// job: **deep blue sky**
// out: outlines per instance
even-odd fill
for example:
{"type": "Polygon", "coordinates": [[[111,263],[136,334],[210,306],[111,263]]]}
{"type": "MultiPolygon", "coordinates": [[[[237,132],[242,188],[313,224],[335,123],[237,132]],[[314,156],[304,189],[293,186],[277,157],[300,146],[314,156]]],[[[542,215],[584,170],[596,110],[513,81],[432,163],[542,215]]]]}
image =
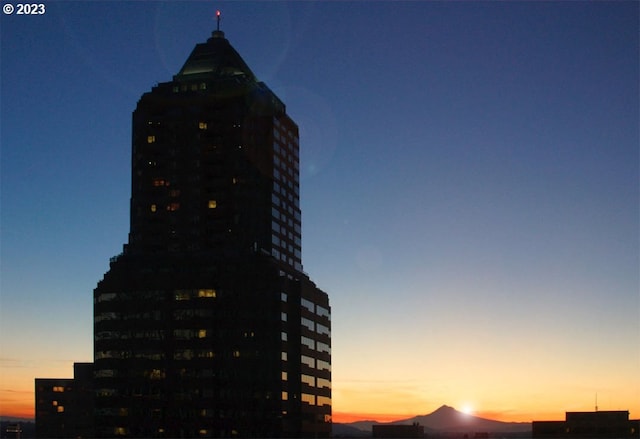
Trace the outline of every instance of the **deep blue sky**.
{"type": "Polygon", "coordinates": [[[514,415],[591,409],[597,391],[602,409],[629,409],[640,418],[639,195],[638,2],[112,2],[48,2],[45,16],[1,16],[1,196],[0,389],[7,407],[13,397],[30,403],[33,376],[70,375],[72,361],[92,360],[92,290],[127,239],[130,189],[130,116],[141,94],[176,74],[196,43],[205,41],[215,26],[215,8],[223,11],[222,31],[252,69],[286,104],[301,133],[301,204],[303,212],[303,261],[306,271],[331,297],[333,307],[334,407],[335,412],[425,413],[444,403],[476,405],[478,409],[514,415]]]}

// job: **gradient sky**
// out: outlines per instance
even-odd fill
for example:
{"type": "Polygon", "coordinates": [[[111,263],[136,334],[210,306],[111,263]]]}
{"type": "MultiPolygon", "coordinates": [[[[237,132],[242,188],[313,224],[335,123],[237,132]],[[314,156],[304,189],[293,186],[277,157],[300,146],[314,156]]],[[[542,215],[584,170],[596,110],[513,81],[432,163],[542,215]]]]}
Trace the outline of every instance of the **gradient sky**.
{"type": "Polygon", "coordinates": [[[335,421],[359,418],[394,419],[431,412],[443,404],[472,407],[478,414],[505,420],[563,419],[565,411],[594,409],[596,393],[600,410],[630,410],[632,418],[640,418],[639,176],[639,2],[599,2],[192,2],[48,1],[43,16],[1,15],[1,179],[0,414],[33,416],[33,377],[69,377],[73,361],[92,361],[92,290],[128,237],[131,113],[142,94],[177,73],[197,42],[205,41],[215,26],[215,8],[223,11],[222,31],[256,74],[284,101],[301,134],[301,204],[303,215],[303,264],[313,280],[330,295],[333,312],[333,408],[335,421]]]}

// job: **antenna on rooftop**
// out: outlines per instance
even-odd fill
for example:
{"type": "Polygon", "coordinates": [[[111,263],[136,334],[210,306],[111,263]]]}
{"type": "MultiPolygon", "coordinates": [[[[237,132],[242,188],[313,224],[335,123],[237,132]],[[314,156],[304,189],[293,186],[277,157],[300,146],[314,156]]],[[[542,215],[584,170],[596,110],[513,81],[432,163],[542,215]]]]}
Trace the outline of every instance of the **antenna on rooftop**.
{"type": "Polygon", "coordinates": [[[221,13],[218,9],[216,12],[217,26],[217,31],[220,31],[220,27],[221,13]]]}
{"type": "Polygon", "coordinates": [[[595,411],[598,412],[598,406],[597,397],[597,393],[596,391],[595,398],[595,411]]]}

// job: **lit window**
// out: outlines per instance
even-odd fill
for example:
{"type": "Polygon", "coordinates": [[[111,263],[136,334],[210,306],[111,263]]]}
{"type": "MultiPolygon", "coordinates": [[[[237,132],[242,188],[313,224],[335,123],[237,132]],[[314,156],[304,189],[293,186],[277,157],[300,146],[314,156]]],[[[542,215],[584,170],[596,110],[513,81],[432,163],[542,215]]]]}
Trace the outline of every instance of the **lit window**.
{"type": "Polygon", "coordinates": [[[207,337],[207,331],[204,329],[200,329],[198,332],[198,338],[203,338],[207,337]]]}
{"type": "Polygon", "coordinates": [[[301,364],[303,364],[311,368],[315,368],[315,359],[311,357],[309,357],[305,355],[301,355],[301,364]]]}
{"type": "Polygon", "coordinates": [[[282,371],[281,373],[281,377],[282,381],[287,381],[288,379],[288,373],[286,371],[282,371]]]}
{"type": "Polygon", "coordinates": [[[59,405],[58,407],[57,405],[57,412],[59,413],[63,413],[64,411],[64,407],[59,405]]]}
{"type": "Polygon", "coordinates": [[[235,358],[239,358],[240,356],[240,352],[239,350],[235,350],[234,352],[233,350],[233,357],[235,358]]]}
{"type": "Polygon", "coordinates": [[[202,82],[204,83],[200,83],[200,87],[199,85],[200,90],[206,90],[207,86],[206,83],[202,82]]]}
{"type": "Polygon", "coordinates": [[[206,130],[208,126],[206,122],[199,122],[199,129],[204,130],[206,130]]]}
{"type": "Polygon", "coordinates": [[[282,391],[282,393],[281,397],[283,401],[286,400],[288,400],[288,392],[284,391],[282,391]]]}
{"type": "Polygon", "coordinates": [[[310,405],[315,405],[315,395],[308,394],[302,393],[301,398],[302,401],[310,405]]]}
{"type": "Polygon", "coordinates": [[[152,204],[150,207],[151,212],[155,212],[157,211],[157,207],[156,204],[152,204]]]}
{"type": "Polygon", "coordinates": [[[64,392],[64,386],[54,386],[52,390],[54,391],[52,392],[64,392]]]}
{"type": "Polygon", "coordinates": [[[287,341],[288,337],[287,338],[287,333],[285,332],[281,332],[281,340],[283,341],[287,341]]]}
{"type": "Polygon", "coordinates": [[[54,400],[53,402],[52,400],[52,404],[55,408],[55,406],[58,406],[58,401],[54,400]]]}
{"type": "Polygon", "coordinates": [[[281,359],[282,361],[286,361],[288,360],[288,356],[287,352],[281,352],[281,359]]]}
{"type": "Polygon", "coordinates": [[[165,181],[164,180],[159,178],[155,178],[154,180],[153,178],[153,186],[158,187],[164,186],[165,185],[165,181]]]}
{"type": "Polygon", "coordinates": [[[180,203],[172,203],[168,205],[167,208],[168,211],[177,211],[179,209],[180,205],[180,203]]]}
{"type": "Polygon", "coordinates": [[[208,203],[208,207],[209,209],[213,209],[217,208],[217,201],[215,200],[209,200],[208,203]]]}
{"type": "Polygon", "coordinates": [[[202,297],[215,298],[216,296],[216,290],[214,289],[200,289],[198,293],[198,297],[202,297]]]}
{"type": "Polygon", "coordinates": [[[315,379],[313,376],[302,374],[301,377],[301,382],[308,385],[308,386],[315,387],[315,379]]]}
{"type": "Polygon", "coordinates": [[[317,362],[317,368],[320,370],[326,370],[331,371],[331,366],[328,362],[321,360],[318,359],[317,362]]]}
{"type": "Polygon", "coordinates": [[[150,144],[155,142],[156,140],[155,136],[153,135],[149,135],[147,138],[147,143],[149,143],[150,144]]]}

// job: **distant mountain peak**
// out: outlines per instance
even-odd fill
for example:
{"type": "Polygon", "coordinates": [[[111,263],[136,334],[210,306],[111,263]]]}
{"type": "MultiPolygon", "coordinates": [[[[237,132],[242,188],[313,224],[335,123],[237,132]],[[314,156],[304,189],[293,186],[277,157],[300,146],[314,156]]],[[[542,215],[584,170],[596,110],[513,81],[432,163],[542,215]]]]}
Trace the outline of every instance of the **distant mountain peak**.
{"type": "MultiPolygon", "coordinates": [[[[505,422],[482,418],[459,411],[452,407],[445,404],[429,414],[383,424],[400,425],[407,425],[416,422],[425,427],[425,431],[437,433],[462,433],[467,434],[477,432],[500,433],[531,433],[531,423],[525,423],[505,422]]],[[[374,421],[361,421],[343,425],[346,427],[353,427],[365,432],[371,432],[371,426],[377,424],[382,424],[374,421]]]]}

